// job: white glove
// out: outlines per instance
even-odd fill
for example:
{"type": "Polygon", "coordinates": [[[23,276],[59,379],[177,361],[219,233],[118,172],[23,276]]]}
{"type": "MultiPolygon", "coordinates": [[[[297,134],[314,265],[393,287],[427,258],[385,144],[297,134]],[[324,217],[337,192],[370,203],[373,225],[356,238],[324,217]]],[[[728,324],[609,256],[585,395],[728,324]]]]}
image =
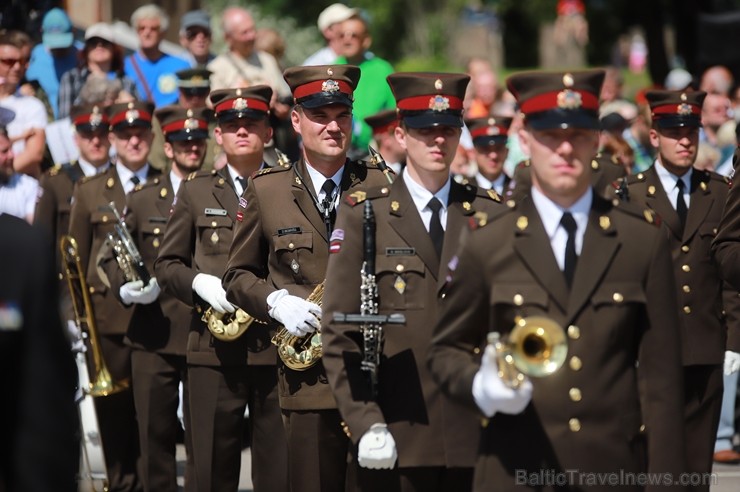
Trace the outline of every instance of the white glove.
{"type": "Polygon", "coordinates": [[[726,351],[724,361],[724,374],[729,376],[736,372],[740,371],[740,353],[735,352],[731,351],[726,351]]]}
{"type": "Polygon", "coordinates": [[[372,425],[368,431],[363,435],[359,442],[358,451],[358,462],[361,467],[371,469],[392,469],[396,463],[397,457],[397,453],[395,441],[392,435],[387,429],[387,425],[378,423],[372,425]]]}
{"type": "Polygon", "coordinates": [[[119,294],[122,301],[125,305],[138,304],[144,305],[153,303],[158,297],[160,293],[160,288],[156,279],[157,278],[152,277],[147,285],[144,287],[141,280],[126,283],[121,286],[119,290],[119,294]]]}
{"type": "Polygon", "coordinates": [[[85,342],[85,338],[79,326],[75,320],[67,320],[67,334],[69,338],[71,345],[72,352],[76,353],[79,352],[83,353],[87,350],[85,342]]]}
{"type": "Polygon", "coordinates": [[[222,314],[227,312],[231,313],[235,311],[235,307],[227,300],[225,291],[222,286],[221,279],[215,276],[203,273],[199,273],[194,278],[192,284],[192,288],[198,296],[214,308],[213,309],[222,314]]]}
{"type": "Polygon", "coordinates": [[[473,385],[473,396],[478,406],[487,417],[491,417],[497,412],[514,415],[523,412],[531,400],[533,387],[529,379],[525,379],[518,389],[513,389],[507,386],[501,379],[498,374],[496,351],[494,345],[488,344],[483,355],[480,368],[474,378],[473,385]]]}
{"type": "Polygon", "coordinates": [[[268,313],[273,318],[279,322],[294,336],[302,337],[309,333],[313,332],[320,327],[321,307],[314,303],[309,302],[299,297],[288,294],[287,289],[281,289],[270,294],[267,299],[267,303],[270,308],[268,313]]]}

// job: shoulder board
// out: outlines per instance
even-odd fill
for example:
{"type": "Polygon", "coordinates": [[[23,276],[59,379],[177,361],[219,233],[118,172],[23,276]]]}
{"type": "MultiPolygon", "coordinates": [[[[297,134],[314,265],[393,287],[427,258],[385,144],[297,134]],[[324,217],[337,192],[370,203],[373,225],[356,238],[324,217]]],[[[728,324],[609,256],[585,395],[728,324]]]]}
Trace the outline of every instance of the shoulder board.
{"type": "Polygon", "coordinates": [[[359,190],[347,195],[344,200],[344,202],[353,207],[369,199],[370,200],[383,197],[388,196],[390,189],[387,185],[380,187],[375,187],[364,190],[359,190]]]}
{"type": "Polygon", "coordinates": [[[646,179],[646,175],[642,172],[635,174],[631,174],[627,176],[626,175],[627,183],[630,184],[644,182],[646,179]]]}
{"type": "Polygon", "coordinates": [[[142,183],[137,184],[133,190],[132,191],[132,192],[136,192],[153,187],[158,186],[160,183],[160,179],[157,177],[158,178],[150,179],[142,183]]]}
{"type": "Polygon", "coordinates": [[[290,166],[282,166],[266,167],[252,174],[253,179],[267,174],[271,174],[283,172],[292,169],[292,165],[290,166]]]}
{"type": "Polygon", "coordinates": [[[96,174],[89,176],[85,176],[80,179],[79,183],[84,183],[100,179],[107,178],[105,179],[110,178],[110,177],[107,172],[104,172],[96,174]]]}
{"type": "Polygon", "coordinates": [[[481,197],[489,199],[499,203],[503,202],[502,201],[502,196],[493,189],[488,189],[478,188],[476,194],[477,197],[481,197]]]}
{"type": "Polygon", "coordinates": [[[200,170],[198,171],[193,172],[187,177],[186,181],[190,181],[194,179],[212,176],[218,171],[214,170],[200,170]]]}
{"type": "Polygon", "coordinates": [[[714,181],[716,181],[730,185],[732,181],[729,177],[718,174],[714,172],[707,172],[708,176],[708,180],[710,179],[714,181]]]}
{"type": "Polygon", "coordinates": [[[660,226],[662,221],[661,217],[655,212],[649,208],[645,208],[633,203],[621,201],[618,198],[613,200],[614,209],[635,217],[642,219],[648,223],[656,226],[660,226]]]}
{"type": "Polygon", "coordinates": [[[62,166],[57,164],[48,170],[48,175],[50,176],[54,176],[58,175],[62,168],[62,166]]]}

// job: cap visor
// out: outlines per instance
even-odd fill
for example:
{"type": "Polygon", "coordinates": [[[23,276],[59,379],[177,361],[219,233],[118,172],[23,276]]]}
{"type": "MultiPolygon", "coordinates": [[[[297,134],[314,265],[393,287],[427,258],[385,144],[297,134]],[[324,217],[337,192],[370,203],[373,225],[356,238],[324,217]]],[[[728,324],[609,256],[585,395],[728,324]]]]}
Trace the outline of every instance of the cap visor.
{"type": "Polygon", "coordinates": [[[105,129],[104,130],[108,131],[108,127],[107,124],[93,125],[87,123],[82,124],[74,126],[78,132],[94,132],[105,129]]]}
{"type": "Polygon", "coordinates": [[[42,41],[45,46],[50,49],[65,48],[70,47],[73,43],[73,33],[48,33],[42,35],[42,41]]]}
{"type": "Polygon", "coordinates": [[[341,104],[351,108],[353,105],[353,101],[345,93],[338,92],[336,93],[320,93],[306,97],[297,103],[305,108],[309,109],[336,104],[341,104]]]}
{"type": "Polygon", "coordinates": [[[261,120],[267,118],[267,113],[260,111],[245,109],[240,111],[232,110],[223,111],[218,114],[217,117],[218,122],[226,122],[236,120],[234,119],[246,118],[254,120],[261,120]]]}
{"type": "Polygon", "coordinates": [[[135,120],[132,122],[124,121],[118,123],[112,127],[112,131],[116,131],[132,127],[136,127],[147,128],[151,129],[152,127],[151,122],[143,120],[135,120]]]}
{"type": "Polygon", "coordinates": [[[600,124],[597,112],[585,111],[562,110],[558,109],[539,113],[535,113],[526,116],[526,121],[529,126],[535,130],[558,129],[574,128],[600,130],[600,124]]]}
{"type": "Polygon", "coordinates": [[[438,126],[447,126],[461,128],[463,125],[463,119],[461,115],[458,115],[446,113],[425,112],[425,113],[414,115],[402,115],[402,119],[406,126],[414,129],[438,126]]]}
{"type": "Polygon", "coordinates": [[[655,123],[658,128],[666,128],[689,127],[694,127],[698,128],[702,126],[700,118],[696,117],[674,116],[670,116],[666,117],[655,119],[655,123]]]}
{"type": "Polygon", "coordinates": [[[499,135],[495,136],[487,136],[475,137],[473,140],[473,145],[476,147],[486,147],[499,144],[504,144],[508,141],[508,137],[505,135],[499,135]]]}
{"type": "Polygon", "coordinates": [[[200,140],[204,140],[208,139],[209,135],[208,130],[197,129],[188,131],[186,130],[175,132],[169,133],[166,138],[169,141],[181,141],[200,140]]]}

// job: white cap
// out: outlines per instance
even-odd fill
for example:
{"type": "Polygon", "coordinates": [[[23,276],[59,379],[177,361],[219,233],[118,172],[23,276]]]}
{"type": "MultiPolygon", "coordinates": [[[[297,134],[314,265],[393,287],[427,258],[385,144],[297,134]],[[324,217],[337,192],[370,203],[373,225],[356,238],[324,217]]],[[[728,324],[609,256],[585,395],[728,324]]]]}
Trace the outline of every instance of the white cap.
{"type": "Polygon", "coordinates": [[[85,41],[95,37],[100,38],[115,44],[116,42],[115,37],[115,33],[112,26],[108,24],[103,22],[99,22],[88,27],[85,32],[85,41]]]}
{"type": "Polygon", "coordinates": [[[665,89],[670,90],[682,90],[687,88],[692,83],[692,75],[687,71],[681,68],[675,68],[670,71],[666,77],[664,84],[665,89]]]}
{"type": "Polygon", "coordinates": [[[323,31],[327,28],[336,23],[342,22],[356,15],[359,15],[360,11],[355,8],[351,8],[341,3],[334,3],[322,11],[318,18],[317,24],[320,31],[323,31]]]}

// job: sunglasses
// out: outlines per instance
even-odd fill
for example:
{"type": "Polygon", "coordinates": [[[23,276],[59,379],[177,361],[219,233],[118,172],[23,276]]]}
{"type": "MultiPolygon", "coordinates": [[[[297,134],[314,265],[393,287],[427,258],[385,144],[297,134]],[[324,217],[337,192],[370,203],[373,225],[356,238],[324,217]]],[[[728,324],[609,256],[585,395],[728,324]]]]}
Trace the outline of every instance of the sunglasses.
{"type": "Polygon", "coordinates": [[[211,31],[201,28],[193,28],[191,29],[187,29],[185,33],[186,38],[191,41],[196,38],[197,38],[199,34],[203,34],[207,38],[211,38],[211,31]]]}
{"type": "Polygon", "coordinates": [[[9,67],[9,68],[15,66],[17,64],[23,65],[27,64],[29,60],[26,58],[0,58],[0,63],[9,67]]]}
{"type": "Polygon", "coordinates": [[[187,97],[206,97],[210,92],[210,88],[181,88],[183,95],[187,97]]]}
{"type": "Polygon", "coordinates": [[[89,39],[88,39],[85,44],[90,48],[94,48],[100,46],[108,48],[108,47],[112,47],[113,45],[114,44],[109,41],[102,38],[94,37],[89,39]]]}

